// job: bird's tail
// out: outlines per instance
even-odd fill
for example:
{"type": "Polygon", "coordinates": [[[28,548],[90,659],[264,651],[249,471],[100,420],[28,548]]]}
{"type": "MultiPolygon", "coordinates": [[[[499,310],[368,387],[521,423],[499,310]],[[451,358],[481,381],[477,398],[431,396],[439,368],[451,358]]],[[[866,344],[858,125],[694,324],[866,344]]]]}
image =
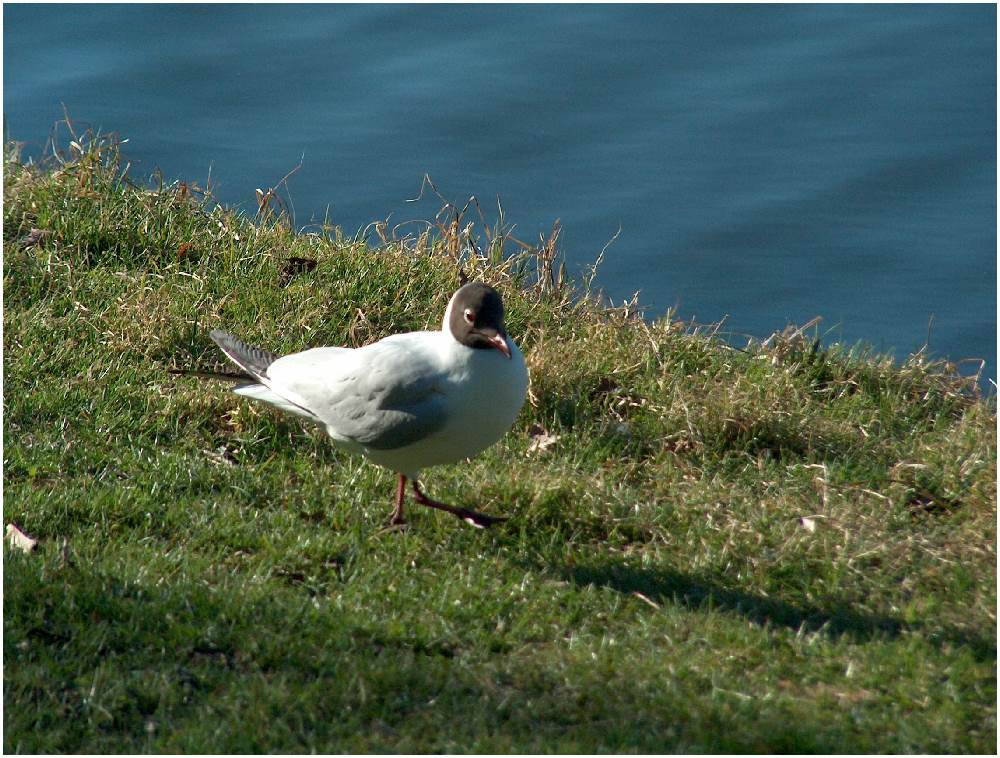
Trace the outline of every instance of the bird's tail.
{"type": "Polygon", "coordinates": [[[280,357],[268,351],[250,346],[227,332],[220,330],[213,330],[210,334],[211,339],[219,346],[227,357],[240,368],[243,372],[172,371],[172,373],[179,373],[236,382],[233,392],[242,396],[268,403],[283,410],[314,421],[319,421],[316,415],[293,397],[288,397],[286,392],[275,391],[267,374],[267,368],[280,357]]]}
{"type": "Polygon", "coordinates": [[[211,339],[219,346],[228,358],[249,374],[253,378],[260,381],[265,379],[267,367],[280,357],[268,351],[250,346],[223,330],[213,330],[210,334],[211,339]]]}
{"type": "Polygon", "coordinates": [[[194,376],[199,378],[235,382],[245,382],[254,378],[244,372],[231,372],[194,370],[184,369],[167,369],[168,374],[194,376]]]}

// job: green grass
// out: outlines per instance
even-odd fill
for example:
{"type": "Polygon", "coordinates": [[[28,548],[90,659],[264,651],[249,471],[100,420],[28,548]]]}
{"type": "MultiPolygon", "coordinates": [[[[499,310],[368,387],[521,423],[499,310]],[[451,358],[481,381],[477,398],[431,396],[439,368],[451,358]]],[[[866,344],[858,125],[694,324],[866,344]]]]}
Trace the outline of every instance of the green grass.
{"type": "Polygon", "coordinates": [[[126,180],[114,141],[91,137],[45,166],[24,165],[8,146],[4,179],[4,517],[41,541],[33,554],[4,551],[4,749],[8,752],[994,752],[996,744],[996,412],[952,367],[917,355],[900,366],[861,347],[819,346],[794,329],[734,350],[704,328],[667,319],[645,324],[630,307],[608,309],[555,274],[554,241],[516,253],[504,225],[480,228],[479,254],[469,253],[468,213],[449,208],[428,235],[366,244],[327,226],[295,235],[278,207],[248,220],[182,184],[151,187],[126,180]],[[360,345],[395,332],[436,325],[457,279],[458,261],[505,294],[510,330],[529,358],[532,396],[511,434],[476,460],[426,472],[429,494],[511,518],[486,534],[414,505],[408,532],[380,533],[392,508],[393,474],[334,450],[322,432],[232,395],[221,385],[168,371],[223,366],[207,332],[221,326],[277,353],[326,344],[360,345]],[[538,426],[559,439],[543,452],[529,450],[538,426]],[[317,260],[312,272],[289,270],[291,256],[317,260]]]}

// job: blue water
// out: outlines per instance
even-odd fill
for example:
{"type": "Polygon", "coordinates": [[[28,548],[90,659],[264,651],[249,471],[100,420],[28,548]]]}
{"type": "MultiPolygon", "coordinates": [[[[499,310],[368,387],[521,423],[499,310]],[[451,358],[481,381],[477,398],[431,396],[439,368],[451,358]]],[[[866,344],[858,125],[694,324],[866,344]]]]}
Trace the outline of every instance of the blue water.
{"type": "Polygon", "coordinates": [[[498,193],[519,237],[533,241],[561,218],[563,249],[577,272],[593,260],[621,226],[596,281],[617,302],[637,291],[650,316],[677,305],[681,317],[726,322],[732,332],[759,335],[821,315],[827,341],[864,341],[902,357],[926,342],[938,357],[987,359],[987,376],[996,378],[997,183],[996,6],[397,6],[101,6],[4,5],[4,112],[8,134],[37,155],[65,106],[76,121],[126,136],[134,176],[155,171],[204,184],[209,174],[219,200],[255,210],[254,189],[270,187],[303,160],[289,187],[299,226],[327,215],[349,233],[391,215],[393,222],[432,217],[439,203],[408,204],[428,172],[445,195],[458,202],[475,193],[490,210],[498,193]]]}

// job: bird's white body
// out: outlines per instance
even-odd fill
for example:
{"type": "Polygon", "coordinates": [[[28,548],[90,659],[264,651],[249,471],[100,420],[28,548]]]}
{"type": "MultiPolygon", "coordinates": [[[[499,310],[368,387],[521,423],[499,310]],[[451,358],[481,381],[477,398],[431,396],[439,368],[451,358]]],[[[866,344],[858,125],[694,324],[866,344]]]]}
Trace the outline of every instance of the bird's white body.
{"type": "Polygon", "coordinates": [[[447,512],[475,527],[484,529],[506,519],[436,501],[422,492],[418,480],[422,468],[460,461],[482,452],[510,430],[524,402],[529,382],[525,359],[505,331],[502,299],[496,290],[480,282],[466,282],[449,300],[440,331],[423,331],[394,335],[362,348],[320,347],[281,357],[245,343],[223,330],[214,330],[209,334],[230,360],[244,371],[247,381],[233,389],[237,394],[259,400],[323,425],[334,443],[397,473],[399,481],[390,529],[406,524],[403,513],[407,478],[417,504],[447,512]]]}
{"type": "Polygon", "coordinates": [[[455,462],[482,452],[510,430],[523,404],[529,382],[524,357],[513,342],[509,341],[510,359],[497,350],[472,348],[458,342],[447,329],[394,335],[362,348],[322,347],[280,357],[268,366],[260,384],[236,388],[236,392],[271,404],[323,424],[334,442],[345,449],[363,454],[373,462],[414,480],[425,467],[455,462]]]}

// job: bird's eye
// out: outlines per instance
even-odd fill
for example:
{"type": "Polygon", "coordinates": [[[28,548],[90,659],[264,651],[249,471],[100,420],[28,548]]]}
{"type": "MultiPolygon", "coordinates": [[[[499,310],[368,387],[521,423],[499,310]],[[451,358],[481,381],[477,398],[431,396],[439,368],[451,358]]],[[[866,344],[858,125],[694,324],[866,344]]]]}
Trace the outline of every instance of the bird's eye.
{"type": "Polygon", "coordinates": [[[465,309],[464,314],[464,318],[467,323],[472,324],[475,322],[475,314],[472,309],[465,309]]]}

